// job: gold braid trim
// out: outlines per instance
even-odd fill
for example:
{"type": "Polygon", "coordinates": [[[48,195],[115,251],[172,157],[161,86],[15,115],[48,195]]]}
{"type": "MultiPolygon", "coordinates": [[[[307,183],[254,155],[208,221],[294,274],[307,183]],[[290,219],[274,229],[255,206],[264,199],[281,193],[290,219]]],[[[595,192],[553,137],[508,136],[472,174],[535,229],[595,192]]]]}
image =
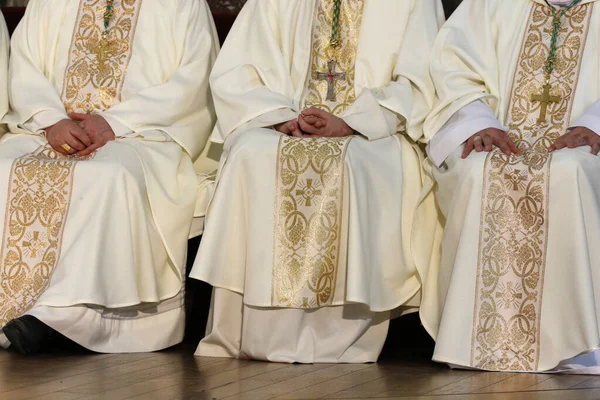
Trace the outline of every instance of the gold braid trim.
{"type": "MultiPolygon", "coordinates": [[[[19,317],[31,309],[50,283],[51,276],[59,262],[64,228],[69,210],[76,166],[82,159],[68,159],[57,153],[49,146],[43,146],[34,152],[17,159],[13,163],[9,178],[5,220],[0,257],[0,328],[10,320],[19,317]]],[[[118,103],[131,55],[136,24],[142,0],[115,0],[116,23],[109,31],[107,41],[102,41],[105,4],[103,0],[81,0],[78,17],[75,26],[63,86],[62,99],[67,112],[94,113],[103,111],[118,103]]]]}
{"type": "Polygon", "coordinates": [[[316,308],[331,304],[334,296],[337,276],[340,244],[344,188],[345,154],[352,137],[332,139],[300,139],[283,135],[280,139],[277,160],[277,174],[272,293],[272,305],[277,307],[316,308]]]}
{"type": "Polygon", "coordinates": [[[592,4],[578,6],[567,12],[560,36],[555,69],[550,82],[553,88],[552,96],[559,96],[561,100],[550,105],[547,120],[537,124],[541,103],[531,101],[532,94],[540,93],[545,82],[545,67],[549,49],[547,32],[552,32],[552,14],[547,5],[535,4],[531,13],[515,75],[507,119],[511,137],[523,154],[517,157],[508,157],[497,149],[487,156],[484,173],[475,306],[471,352],[471,367],[490,370],[535,371],[539,367],[541,311],[544,281],[549,217],[548,212],[551,155],[545,150],[569,128],[572,107],[592,11],[592,4]]]}
{"type": "Polygon", "coordinates": [[[340,12],[339,43],[335,48],[330,45],[331,35],[331,23],[334,11],[334,5],[332,0],[320,0],[316,10],[316,18],[313,30],[313,42],[311,52],[311,63],[307,89],[304,93],[302,103],[307,108],[316,107],[340,117],[355,101],[355,66],[358,42],[362,19],[364,4],[364,0],[343,1],[340,12]],[[328,62],[334,58],[337,64],[337,72],[346,73],[346,80],[336,80],[335,84],[336,102],[327,101],[328,82],[318,79],[318,73],[328,72],[328,62]]]}
{"type": "Polygon", "coordinates": [[[75,162],[53,151],[49,146],[45,146],[14,161],[11,169],[0,259],[0,327],[29,310],[48,286],[53,271],[59,261],[62,239],[62,235],[70,205],[74,174],[75,162]]]}
{"type": "Polygon", "coordinates": [[[69,61],[65,74],[62,97],[67,112],[96,113],[106,110],[120,101],[121,91],[131,56],[136,27],[142,0],[116,0],[113,7],[114,13],[113,19],[114,24],[109,28],[107,38],[103,41],[104,25],[105,0],[81,0],[78,17],[75,26],[69,54],[69,61]]]}

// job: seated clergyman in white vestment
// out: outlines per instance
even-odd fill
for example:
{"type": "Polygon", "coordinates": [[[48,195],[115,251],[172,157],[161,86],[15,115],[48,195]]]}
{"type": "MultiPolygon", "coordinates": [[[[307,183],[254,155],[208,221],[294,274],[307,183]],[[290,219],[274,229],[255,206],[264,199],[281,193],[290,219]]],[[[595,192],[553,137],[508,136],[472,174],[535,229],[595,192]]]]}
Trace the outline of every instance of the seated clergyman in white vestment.
{"type": "Polygon", "coordinates": [[[426,124],[432,172],[437,183],[429,195],[436,195],[446,228],[430,265],[423,265],[424,294],[421,313],[425,326],[436,341],[434,360],[463,367],[499,371],[561,371],[599,373],[600,357],[595,351],[600,345],[600,157],[600,70],[597,66],[600,42],[600,1],[568,0],[465,0],[441,31],[434,47],[431,69],[439,100],[426,124]]]}
{"type": "Polygon", "coordinates": [[[184,324],[183,287],[188,236],[195,208],[198,183],[194,162],[202,151],[216,119],[208,86],[208,77],[217,52],[212,18],[205,0],[30,0],[25,16],[13,36],[9,76],[10,110],[4,120],[10,130],[0,140],[0,224],[2,236],[0,246],[0,342],[24,353],[36,352],[50,327],[87,348],[99,352],[131,352],[152,351],[173,345],[182,340],[184,324]]]}
{"type": "Polygon", "coordinates": [[[239,15],[210,77],[219,124],[212,140],[224,142],[225,152],[221,161],[216,191],[207,215],[206,230],[191,276],[215,286],[207,335],[195,353],[202,356],[249,358],[285,362],[376,362],[387,334],[391,311],[417,298],[420,285],[416,272],[410,242],[412,219],[422,185],[421,162],[423,155],[416,142],[422,138],[422,123],[432,107],[434,92],[430,76],[428,55],[444,16],[440,0],[250,0],[239,15]]]}

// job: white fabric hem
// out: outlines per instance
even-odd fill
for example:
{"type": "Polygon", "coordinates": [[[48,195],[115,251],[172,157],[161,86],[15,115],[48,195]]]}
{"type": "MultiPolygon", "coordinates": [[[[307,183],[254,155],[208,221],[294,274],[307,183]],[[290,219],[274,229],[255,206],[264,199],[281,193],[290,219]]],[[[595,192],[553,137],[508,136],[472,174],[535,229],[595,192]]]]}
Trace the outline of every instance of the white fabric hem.
{"type": "Polygon", "coordinates": [[[7,338],[5,334],[0,329],[0,347],[4,349],[8,349],[11,345],[11,343],[7,338]]]}
{"type": "Polygon", "coordinates": [[[214,289],[206,337],[201,341],[195,353],[196,356],[226,358],[263,360],[272,362],[295,363],[368,363],[377,361],[386,339],[389,325],[390,313],[373,313],[358,305],[353,305],[338,307],[327,307],[316,310],[286,309],[258,309],[244,305],[242,296],[222,289],[214,289]]]}
{"type": "Polygon", "coordinates": [[[600,375],[600,349],[597,347],[585,351],[571,358],[558,362],[554,368],[546,369],[541,369],[534,371],[508,370],[500,370],[476,368],[466,365],[458,361],[443,357],[433,357],[433,361],[435,362],[448,364],[449,368],[456,369],[493,372],[520,373],[554,374],[589,375],[600,375]]]}
{"type": "MultiPolygon", "coordinates": [[[[354,301],[348,298],[343,302],[337,301],[332,302],[332,304],[322,308],[331,307],[339,307],[353,305],[362,305],[368,307],[370,312],[377,313],[391,311],[403,306],[417,294],[420,289],[420,285],[416,284],[414,289],[409,290],[407,295],[403,296],[400,301],[391,306],[379,308],[374,308],[366,302],[362,301],[354,301]]],[[[229,291],[244,296],[244,291],[240,289],[227,287],[226,285],[220,285],[214,284],[209,280],[190,274],[190,278],[198,280],[209,284],[215,289],[220,289],[229,291]]],[[[244,305],[255,308],[270,309],[293,309],[295,308],[276,307],[271,304],[261,304],[253,303],[251,304],[244,301],[244,305]]],[[[307,310],[317,310],[321,308],[315,308],[307,310]]]]}
{"type": "Polygon", "coordinates": [[[36,306],[25,314],[34,316],[55,330],[84,347],[90,350],[101,353],[130,353],[158,351],[180,343],[183,339],[185,323],[185,317],[183,291],[179,295],[156,305],[142,305],[125,309],[117,309],[95,308],[84,306],[64,307],[36,306]]]}

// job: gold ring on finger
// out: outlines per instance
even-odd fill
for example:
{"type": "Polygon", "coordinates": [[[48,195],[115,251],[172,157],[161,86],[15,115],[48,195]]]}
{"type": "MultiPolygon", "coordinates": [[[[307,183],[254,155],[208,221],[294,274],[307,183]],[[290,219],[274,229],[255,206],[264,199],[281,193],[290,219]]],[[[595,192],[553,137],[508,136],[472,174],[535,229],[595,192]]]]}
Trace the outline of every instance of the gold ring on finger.
{"type": "Polygon", "coordinates": [[[70,153],[72,149],[69,145],[65,143],[61,146],[66,152],[70,153]]]}

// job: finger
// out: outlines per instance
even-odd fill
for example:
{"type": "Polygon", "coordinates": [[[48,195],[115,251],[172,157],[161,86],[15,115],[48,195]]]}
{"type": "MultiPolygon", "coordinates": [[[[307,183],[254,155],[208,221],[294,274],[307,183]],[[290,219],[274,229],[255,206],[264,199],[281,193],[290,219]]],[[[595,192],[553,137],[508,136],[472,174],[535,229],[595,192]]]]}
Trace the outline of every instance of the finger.
{"type": "Polygon", "coordinates": [[[288,135],[291,135],[293,127],[294,127],[295,121],[291,121],[285,124],[284,123],[283,129],[284,133],[288,135]]]}
{"type": "Polygon", "coordinates": [[[313,107],[303,111],[302,114],[304,116],[312,116],[317,117],[322,119],[326,119],[327,116],[325,112],[317,108],[313,107]]]}
{"type": "Polygon", "coordinates": [[[290,126],[291,122],[286,122],[284,123],[278,124],[274,126],[274,129],[279,132],[283,134],[289,135],[290,133],[289,124],[290,126]]]}
{"type": "Polygon", "coordinates": [[[509,138],[508,139],[507,144],[511,152],[515,154],[519,154],[520,152],[518,148],[513,141],[509,138]]]}
{"type": "Polygon", "coordinates": [[[315,128],[320,129],[326,126],[327,126],[327,121],[320,118],[312,116],[306,116],[302,115],[299,117],[303,118],[308,123],[314,126],[315,128]]]}
{"type": "Polygon", "coordinates": [[[518,152],[517,148],[507,135],[504,134],[500,136],[494,136],[493,138],[493,142],[505,155],[510,156],[513,152],[516,153],[518,152]]]}
{"type": "Polygon", "coordinates": [[[565,147],[566,147],[565,139],[564,135],[563,137],[558,138],[552,146],[550,146],[549,151],[553,152],[554,151],[562,149],[565,147]]]}
{"type": "Polygon", "coordinates": [[[481,140],[474,140],[474,144],[476,152],[482,152],[484,147],[483,146],[483,140],[479,139],[481,140]]]}
{"type": "Polygon", "coordinates": [[[597,141],[592,145],[591,154],[596,155],[598,155],[600,152],[600,142],[597,141]]]}
{"type": "Polygon", "coordinates": [[[483,137],[483,142],[484,148],[486,152],[491,152],[493,149],[493,142],[492,138],[486,135],[486,136],[483,137]]]}
{"type": "Polygon", "coordinates": [[[295,121],[289,121],[282,127],[281,132],[287,135],[291,136],[294,129],[298,129],[297,126],[297,122],[295,121]]]}
{"type": "Polygon", "coordinates": [[[462,159],[465,159],[470,155],[474,148],[473,139],[469,139],[465,145],[465,147],[462,155],[462,159]]]}
{"type": "Polygon", "coordinates": [[[312,134],[316,134],[320,131],[312,125],[306,122],[302,115],[298,119],[298,123],[300,127],[301,130],[306,133],[312,134]]]}
{"type": "Polygon", "coordinates": [[[91,145],[92,141],[90,137],[85,131],[83,128],[81,129],[72,129],[71,134],[75,137],[86,147],[91,145]]]}
{"type": "Polygon", "coordinates": [[[578,135],[571,135],[567,140],[567,147],[570,148],[574,148],[582,146],[586,143],[585,139],[578,135]]]}
{"type": "Polygon", "coordinates": [[[300,114],[299,119],[302,118],[308,123],[312,125],[313,125],[320,120],[320,119],[314,116],[307,116],[301,115],[300,114]]]}
{"type": "Polygon", "coordinates": [[[50,144],[54,151],[61,154],[65,156],[69,156],[70,154],[64,149],[59,145],[50,144]]]}
{"type": "Polygon", "coordinates": [[[89,115],[88,114],[84,114],[72,112],[69,115],[70,118],[77,121],[82,121],[89,117],[89,115]]]}
{"type": "Polygon", "coordinates": [[[105,144],[95,143],[83,150],[78,152],[76,155],[76,156],[80,157],[84,157],[89,155],[103,146],[105,144]]]}
{"type": "Polygon", "coordinates": [[[325,120],[317,119],[315,123],[313,124],[315,127],[316,128],[321,129],[327,126],[327,122],[325,120]]]}
{"type": "Polygon", "coordinates": [[[512,154],[512,150],[511,149],[508,142],[505,140],[499,140],[495,141],[496,146],[506,155],[509,156],[512,154]]]}
{"type": "Polygon", "coordinates": [[[71,147],[71,150],[68,152],[71,154],[84,150],[87,146],[86,146],[75,137],[74,136],[70,136],[65,138],[64,143],[71,147]]]}
{"type": "Polygon", "coordinates": [[[571,130],[567,130],[567,133],[562,137],[575,136],[579,136],[585,133],[584,131],[585,130],[580,127],[575,127],[575,128],[571,130]]]}
{"type": "Polygon", "coordinates": [[[292,133],[293,136],[298,138],[302,138],[306,139],[313,138],[313,135],[307,134],[303,134],[305,133],[301,130],[300,129],[298,125],[298,128],[293,130],[292,133]]]}
{"type": "Polygon", "coordinates": [[[295,121],[290,124],[290,131],[291,135],[298,138],[302,138],[303,136],[303,134],[301,130],[300,129],[298,122],[295,121]]]}
{"type": "Polygon", "coordinates": [[[576,147],[587,146],[589,142],[587,136],[581,135],[579,135],[578,138],[576,138],[574,142],[575,142],[576,147]]]}

